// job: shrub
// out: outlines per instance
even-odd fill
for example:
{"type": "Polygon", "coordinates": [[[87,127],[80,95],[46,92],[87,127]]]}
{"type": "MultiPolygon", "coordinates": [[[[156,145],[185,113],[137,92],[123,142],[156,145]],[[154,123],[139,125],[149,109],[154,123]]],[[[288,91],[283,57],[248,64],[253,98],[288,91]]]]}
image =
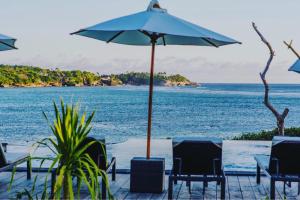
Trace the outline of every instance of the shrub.
{"type": "MultiPolygon", "coordinates": [[[[244,133],[238,136],[236,136],[232,139],[235,140],[272,140],[273,137],[277,135],[278,135],[278,133],[277,129],[273,129],[268,131],[264,130],[260,132],[256,133],[244,133]]],[[[290,128],[285,128],[285,136],[300,136],[300,128],[292,127],[290,128]]]]}

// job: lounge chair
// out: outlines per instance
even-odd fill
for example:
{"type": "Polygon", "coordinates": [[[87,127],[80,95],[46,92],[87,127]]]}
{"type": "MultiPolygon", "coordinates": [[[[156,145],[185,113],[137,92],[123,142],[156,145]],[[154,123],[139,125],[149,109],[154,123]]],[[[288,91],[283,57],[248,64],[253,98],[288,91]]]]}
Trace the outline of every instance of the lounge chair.
{"type": "MultiPolygon", "coordinates": [[[[98,139],[91,137],[87,137],[85,141],[84,141],[82,145],[85,145],[93,141],[100,141],[96,143],[95,143],[89,147],[86,151],[96,164],[98,165],[99,169],[106,171],[106,173],[112,172],[112,181],[115,181],[116,177],[116,158],[114,157],[113,156],[110,162],[107,161],[106,146],[105,139],[98,139]]],[[[56,179],[57,170],[56,169],[52,171],[51,195],[52,193],[53,195],[55,181],[56,179]]],[[[106,199],[107,192],[106,185],[104,181],[102,181],[102,186],[101,184],[102,190],[102,199],[106,199]]]]}
{"type": "MultiPolygon", "coordinates": [[[[270,199],[275,199],[275,183],[279,181],[284,183],[284,194],[285,190],[286,183],[296,182],[300,183],[300,137],[293,137],[275,136],[272,141],[272,147],[270,156],[255,156],[255,160],[257,161],[257,173],[256,182],[260,185],[261,169],[265,175],[270,179],[270,199]]],[[[299,189],[298,192],[299,195],[299,189]]]]}
{"type": "Polygon", "coordinates": [[[185,181],[191,194],[191,182],[203,182],[203,195],[205,192],[205,187],[207,187],[208,182],[216,182],[218,185],[221,184],[221,199],[225,199],[225,176],[222,165],[222,140],[215,138],[177,138],[173,140],[173,167],[169,178],[168,199],[172,199],[173,191],[173,183],[177,185],[177,181],[185,181]]]}
{"type": "Polygon", "coordinates": [[[3,143],[1,144],[0,145],[0,172],[10,171],[11,170],[21,164],[25,162],[27,162],[27,179],[31,179],[31,160],[30,153],[21,153],[7,152],[7,143],[3,143]]]}

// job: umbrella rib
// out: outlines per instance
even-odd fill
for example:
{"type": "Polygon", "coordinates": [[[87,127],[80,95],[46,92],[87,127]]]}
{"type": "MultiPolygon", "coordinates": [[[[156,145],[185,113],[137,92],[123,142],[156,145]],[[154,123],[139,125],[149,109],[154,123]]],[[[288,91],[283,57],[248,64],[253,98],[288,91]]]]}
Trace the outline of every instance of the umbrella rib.
{"type": "Polygon", "coordinates": [[[218,46],[214,43],[208,39],[206,38],[202,38],[203,40],[215,47],[218,48],[218,46]]]}
{"type": "Polygon", "coordinates": [[[77,31],[69,34],[72,35],[80,33],[84,31],[87,31],[83,29],[77,31]]]}
{"type": "Polygon", "coordinates": [[[151,38],[151,36],[147,31],[139,30],[138,31],[147,36],[151,38]]]}
{"type": "Polygon", "coordinates": [[[107,41],[108,44],[110,42],[122,34],[124,31],[121,31],[119,32],[107,41]]]}
{"type": "Polygon", "coordinates": [[[2,41],[0,41],[0,43],[14,49],[18,49],[17,48],[13,46],[2,41]]]}

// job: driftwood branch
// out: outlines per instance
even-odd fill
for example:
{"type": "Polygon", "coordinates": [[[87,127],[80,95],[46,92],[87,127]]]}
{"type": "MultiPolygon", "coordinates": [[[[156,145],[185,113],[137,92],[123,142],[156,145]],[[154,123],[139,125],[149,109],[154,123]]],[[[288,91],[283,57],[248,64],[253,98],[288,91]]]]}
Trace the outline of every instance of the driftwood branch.
{"type": "Polygon", "coordinates": [[[271,45],[260,32],[254,22],[252,25],[254,29],[259,36],[263,43],[268,47],[270,54],[269,58],[266,65],[264,69],[260,74],[261,79],[264,85],[265,90],[264,101],[264,105],[273,113],[277,120],[278,133],[282,135],[284,135],[284,121],[287,115],[288,115],[289,109],[287,108],[286,107],[281,115],[273,106],[270,102],[269,99],[269,85],[266,79],[266,75],[269,69],[273,59],[275,55],[275,53],[271,45]]]}
{"type": "Polygon", "coordinates": [[[291,40],[290,43],[287,43],[285,40],[284,43],[288,48],[289,49],[298,57],[299,60],[300,58],[300,54],[293,48],[292,44],[293,40],[291,40]]]}

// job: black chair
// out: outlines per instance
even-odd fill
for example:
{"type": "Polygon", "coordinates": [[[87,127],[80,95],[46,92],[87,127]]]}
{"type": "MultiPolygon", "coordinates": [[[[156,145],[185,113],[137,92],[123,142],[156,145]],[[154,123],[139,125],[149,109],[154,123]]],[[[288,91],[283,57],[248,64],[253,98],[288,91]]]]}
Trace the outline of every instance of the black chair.
{"type": "MultiPolygon", "coordinates": [[[[263,170],[263,172],[270,180],[270,198],[275,200],[275,183],[279,181],[280,182],[284,182],[284,194],[286,185],[290,186],[292,182],[296,182],[300,183],[300,137],[293,137],[275,136],[272,141],[272,147],[270,156],[255,156],[255,160],[257,161],[257,179],[256,177],[257,184],[260,184],[261,170],[263,170]]],[[[298,193],[299,195],[299,188],[298,193]]]]}
{"type": "Polygon", "coordinates": [[[222,165],[222,140],[213,138],[178,138],[173,140],[173,166],[169,180],[168,199],[172,199],[173,191],[173,183],[177,185],[177,181],[185,181],[191,194],[191,182],[203,182],[203,195],[205,192],[205,187],[207,187],[208,182],[216,182],[218,186],[221,183],[221,199],[225,199],[225,185],[226,183],[225,176],[222,165]]]}
{"type": "MultiPolygon", "coordinates": [[[[107,159],[106,146],[105,139],[97,139],[93,137],[87,137],[85,141],[81,144],[84,146],[88,144],[93,141],[98,141],[86,149],[85,153],[89,153],[88,154],[98,166],[100,168],[99,169],[103,170],[107,173],[112,173],[112,181],[115,181],[116,177],[116,158],[114,157],[113,156],[109,163],[107,159]]],[[[52,181],[51,194],[53,194],[55,181],[56,179],[57,171],[56,169],[52,171],[52,181]]],[[[105,181],[102,181],[102,186],[101,184],[102,190],[102,199],[106,199],[107,191],[105,181]]]]}
{"type": "Polygon", "coordinates": [[[0,144],[0,172],[10,171],[11,170],[17,166],[25,162],[27,162],[27,178],[28,180],[31,179],[31,160],[30,153],[21,153],[7,152],[7,143],[4,143],[0,144]]]}

